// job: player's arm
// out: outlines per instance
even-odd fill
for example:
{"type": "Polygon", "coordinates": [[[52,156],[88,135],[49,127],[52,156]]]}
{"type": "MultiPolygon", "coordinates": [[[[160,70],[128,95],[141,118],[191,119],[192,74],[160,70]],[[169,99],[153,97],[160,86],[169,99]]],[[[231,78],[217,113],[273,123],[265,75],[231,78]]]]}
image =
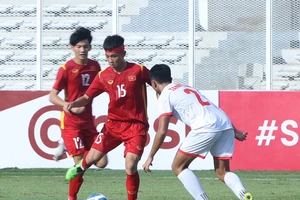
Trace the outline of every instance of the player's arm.
{"type": "Polygon", "coordinates": [[[168,131],[168,127],[170,120],[171,116],[169,115],[164,115],[159,118],[158,132],[157,130],[152,147],[147,159],[144,165],[143,166],[144,171],[147,172],[151,172],[150,168],[149,168],[152,163],[153,160],[155,155],[163,143],[168,131]]]}
{"type": "MultiPolygon", "coordinates": [[[[60,91],[56,89],[52,88],[50,92],[49,99],[52,104],[53,102],[53,104],[63,108],[64,106],[68,104],[69,103],[63,100],[63,99],[58,96],[58,95],[60,91]]],[[[74,107],[73,109],[72,107],[70,111],[75,114],[79,114],[83,112],[84,110],[85,112],[85,107],[74,107]]]]}
{"type": "Polygon", "coordinates": [[[95,97],[102,93],[104,91],[100,88],[102,88],[102,83],[101,85],[100,77],[101,71],[100,71],[97,76],[96,76],[91,84],[84,95],[78,98],[74,101],[66,105],[65,104],[63,108],[65,112],[69,112],[69,110],[75,107],[81,107],[86,105],[95,97]]]}
{"type": "Polygon", "coordinates": [[[62,107],[68,102],[66,102],[58,96],[58,95],[60,91],[56,89],[52,88],[50,92],[49,99],[49,101],[55,105],[60,106],[58,107],[62,107]]]}
{"type": "Polygon", "coordinates": [[[236,139],[240,141],[242,141],[246,140],[248,133],[249,132],[244,132],[238,129],[232,124],[234,130],[235,136],[236,139]]]}
{"type": "Polygon", "coordinates": [[[146,67],[145,66],[141,66],[142,68],[142,76],[143,80],[151,86],[150,74],[150,70],[146,67]]]}
{"type": "Polygon", "coordinates": [[[93,99],[86,94],[78,98],[74,101],[70,103],[66,103],[63,107],[63,109],[65,112],[69,112],[71,110],[72,112],[72,109],[76,108],[80,108],[85,106],[93,99]]]}

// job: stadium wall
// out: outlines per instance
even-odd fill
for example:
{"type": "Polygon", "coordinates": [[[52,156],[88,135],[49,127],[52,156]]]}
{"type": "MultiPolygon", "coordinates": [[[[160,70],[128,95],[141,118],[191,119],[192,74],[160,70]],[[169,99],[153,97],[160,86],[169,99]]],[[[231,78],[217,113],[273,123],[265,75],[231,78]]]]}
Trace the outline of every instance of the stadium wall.
{"type": "MultiPolygon", "coordinates": [[[[298,122],[300,123],[299,110],[293,105],[297,105],[298,97],[297,92],[270,91],[229,91],[203,90],[202,93],[223,109],[229,116],[237,127],[249,132],[247,141],[243,142],[236,141],[236,147],[234,156],[232,160],[232,169],[237,170],[300,170],[300,165],[296,165],[292,158],[300,154],[300,149],[297,145],[299,140],[298,131],[299,133],[298,122]]],[[[2,154],[2,160],[0,164],[0,168],[8,168],[12,167],[23,168],[67,168],[73,165],[72,159],[66,157],[58,162],[52,161],[52,154],[61,135],[59,127],[61,110],[49,102],[48,91],[0,91],[0,102],[1,140],[0,150],[2,154]]],[[[152,169],[171,170],[171,163],[178,148],[189,128],[175,119],[172,119],[169,128],[168,136],[165,141],[162,148],[158,153],[154,161],[152,169]]],[[[152,89],[148,87],[148,113],[150,126],[148,143],[138,168],[141,169],[143,163],[146,159],[153,141],[157,124],[156,103],[155,94],[152,89]]],[[[99,131],[107,118],[107,112],[108,96],[103,94],[95,98],[93,105],[95,122],[99,131]]],[[[123,154],[124,147],[122,145],[108,154],[109,162],[107,168],[114,169],[124,169],[123,154]]],[[[213,157],[209,154],[205,160],[197,159],[191,164],[191,169],[200,170],[213,169],[213,157]]]]}

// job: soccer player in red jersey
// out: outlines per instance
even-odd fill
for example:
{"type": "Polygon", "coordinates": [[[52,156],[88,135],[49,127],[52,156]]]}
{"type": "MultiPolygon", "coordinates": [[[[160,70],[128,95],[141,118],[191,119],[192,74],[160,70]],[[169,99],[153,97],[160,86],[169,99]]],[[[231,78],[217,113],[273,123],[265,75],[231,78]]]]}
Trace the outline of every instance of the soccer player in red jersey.
{"type": "Polygon", "coordinates": [[[105,124],[101,132],[87,155],[81,163],[69,169],[66,175],[66,180],[71,180],[76,177],[100,159],[110,151],[123,143],[125,147],[124,155],[125,159],[127,196],[128,200],[136,200],[138,195],[139,183],[140,179],[137,169],[137,165],[143,153],[147,137],[147,132],[149,127],[147,114],[146,89],[146,83],[150,84],[149,70],[144,66],[133,63],[126,62],[124,59],[126,52],[124,48],[124,38],[118,35],[113,35],[106,38],[103,45],[105,52],[106,58],[110,66],[98,74],[84,95],[75,101],[64,105],[64,110],[67,112],[75,107],[80,107],[86,105],[96,96],[104,92],[109,93],[110,102],[108,108],[108,120],[105,124]]]}
{"type": "MultiPolygon", "coordinates": [[[[98,62],[90,59],[88,59],[88,52],[90,51],[92,38],[91,33],[87,28],[79,27],[70,37],[70,42],[71,48],[74,53],[75,57],[64,64],[59,68],[57,75],[56,80],[50,93],[50,101],[54,104],[62,107],[68,103],[73,101],[84,94],[94,78],[98,73],[101,70],[98,62]],[[64,90],[65,94],[65,100],[61,99],[58,95],[61,90],[64,90]]],[[[92,100],[87,105],[77,108],[71,109],[70,112],[66,112],[62,111],[61,120],[62,137],[65,144],[67,153],[73,158],[75,165],[83,158],[84,153],[88,151],[91,147],[98,134],[94,121],[92,113],[92,100]]],[[[81,174],[69,183],[69,195],[68,200],[77,200],[77,194],[83,182],[83,174],[81,174]]],[[[107,164],[107,158],[106,156],[97,163],[97,167],[105,167],[107,164]]]]}

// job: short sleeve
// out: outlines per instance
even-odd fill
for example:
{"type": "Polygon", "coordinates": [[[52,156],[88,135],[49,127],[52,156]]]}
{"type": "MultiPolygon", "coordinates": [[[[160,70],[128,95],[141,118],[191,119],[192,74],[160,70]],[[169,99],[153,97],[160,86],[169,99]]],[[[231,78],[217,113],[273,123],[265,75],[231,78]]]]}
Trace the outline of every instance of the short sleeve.
{"type": "Polygon", "coordinates": [[[64,65],[60,67],[57,74],[55,84],[54,82],[53,88],[59,91],[60,91],[66,87],[68,79],[67,81],[67,71],[65,66],[64,65]]]}
{"type": "Polygon", "coordinates": [[[95,77],[93,81],[89,87],[86,92],[86,95],[90,97],[95,97],[99,95],[104,92],[104,87],[102,83],[101,82],[101,78],[100,76],[102,71],[100,71],[95,77]]]}
{"type": "Polygon", "coordinates": [[[99,63],[96,61],[96,66],[99,72],[100,70],[101,72],[101,67],[99,63]]]}
{"type": "Polygon", "coordinates": [[[173,114],[173,110],[172,106],[170,102],[169,95],[164,94],[160,96],[158,100],[158,114],[159,118],[162,116],[172,116],[173,114]]]}
{"type": "Polygon", "coordinates": [[[150,72],[148,68],[144,66],[141,66],[142,79],[147,83],[150,85],[151,85],[150,76],[150,72]]]}

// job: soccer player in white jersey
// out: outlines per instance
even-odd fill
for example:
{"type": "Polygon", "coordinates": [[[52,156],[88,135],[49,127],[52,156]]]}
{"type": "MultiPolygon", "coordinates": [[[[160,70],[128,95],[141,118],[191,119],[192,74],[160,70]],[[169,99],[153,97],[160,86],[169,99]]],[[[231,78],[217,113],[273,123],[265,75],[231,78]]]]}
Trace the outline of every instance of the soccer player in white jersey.
{"type": "Polygon", "coordinates": [[[244,187],[239,177],[234,173],[230,171],[230,162],[234,149],[234,138],[242,141],[246,139],[247,133],[236,129],[224,111],[217,107],[198,91],[194,88],[172,83],[171,72],[169,66],[162,64],[158,64],[151,67],[150,74],[151,84],[157,95],[158,99],[159,125],[151,150],[147,159],[143,166],[144,172],[151,172],[150,167],[156,154],[163,142],[166,136],[171,116],[175,117],[187,125],[191,127],[191,130],[183,142],[176,154],[172,164],[172,170],[187,190],[195,200],[208,200],[209,198],[205,192],[200,181],[196,176],[188,167],[193,160],[198,157],[204,159],[209,152],[214,156],[214,166],[217,177],[227,185],[240,200],[253,200],[252,196],[244,187]]]}

